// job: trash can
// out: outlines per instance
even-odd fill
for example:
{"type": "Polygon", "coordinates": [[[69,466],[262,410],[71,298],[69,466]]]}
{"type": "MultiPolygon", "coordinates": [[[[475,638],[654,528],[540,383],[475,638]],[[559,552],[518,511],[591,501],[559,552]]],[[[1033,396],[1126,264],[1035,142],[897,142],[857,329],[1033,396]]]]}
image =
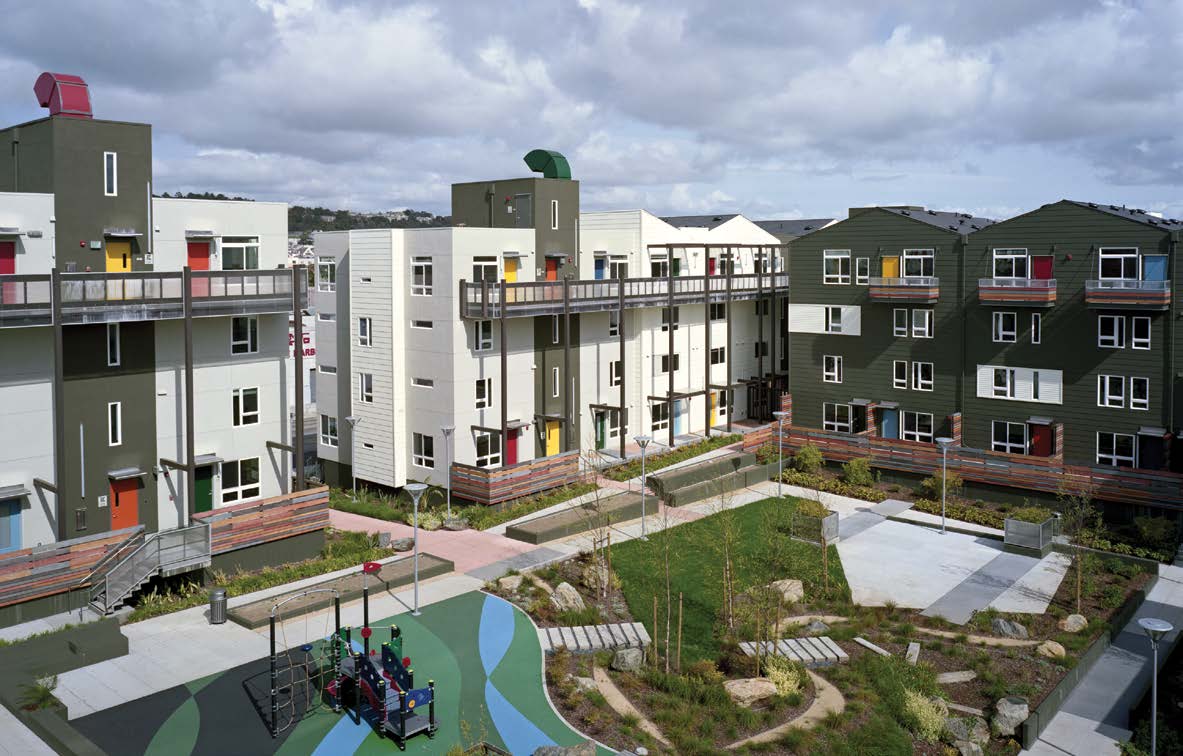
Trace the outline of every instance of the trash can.
{"type": "Polygon", "coordinates": [[[226,622],[227,612],[227,594],[225,588],[214,588],[210,594],[210,624],[222,624],[226,622]]]}

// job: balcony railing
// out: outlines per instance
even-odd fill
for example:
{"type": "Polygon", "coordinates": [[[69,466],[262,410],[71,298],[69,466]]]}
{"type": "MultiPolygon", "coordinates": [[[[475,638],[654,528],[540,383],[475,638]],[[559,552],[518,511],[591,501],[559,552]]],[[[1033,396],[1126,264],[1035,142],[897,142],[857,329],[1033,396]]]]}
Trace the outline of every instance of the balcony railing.
{"type": "Polygon", "coordinates": [[[869,279],[871,301],[884,302],[936,303],[939,298],[939,279],[935,277],[873,277],[869,279]]]}
{"type": "MultiPolygon", "coordinates": [[[[628,278],[630,279],[580,280],[566,283],[570,312],[589,312],[614,310],[619,307],[622,285],[625,309],[668,306],[670,280],[666,278],[628,278]]],[[[539,282],[507,283],[505,297],[506,317],[522,317],[562,313],[564,308],[564,281],[544,281],[539,282]]],[[[493,281],[471,283],[460,281],[461,316],[471,318],[498,318],[501,313],[501,283],[493,281]]],[[[673,296],[675,305],[699,304],[708,298],[712,302],[726,301],[728,286],[725,276],[700,277],[673,277],[673,296]]],[[[769,295],[774,284],[780,291],[788,287],[788,273],[735,275],[731,277],[731,298],[738,301],[755,299],[762,294],[769,295]]]]}
{"type": "Polygon", "coordinates": [[[1054,279],[1006,278],[981,278],[978,282],[980,302],[987,304],[1011,304],[1044,307],[1050,307],[1056,303],[1057,285],[1054,279]]]}
{"type": "MultiPolygon", "coordinates": [[[[62,324],[71,324],[142,320],[179,319],[184,317],[183,272],[133,272],[129,273],[73,273],[60,275],[62,324]]],[[[192,272],[191,291],[194,317],[287,312],[292,309],[292,271],[287,269],[235,271],[196,271],[192,272]]],[[[0,279],[0,327],[52,324],[51,275],[2,275],[0,279]]],[[[299,281],[301,308],[307,305],[307,282],[302,276],[299,281]]]]}
{"type": "Polygon", "coordinates": [[[1171,302],[1171,292],[1170,281],[1160,280],[1101,279],[1086,281],[1085,290],[1086,305],[1093,308],[1113,309],[1168,310],[1171,302]]]}

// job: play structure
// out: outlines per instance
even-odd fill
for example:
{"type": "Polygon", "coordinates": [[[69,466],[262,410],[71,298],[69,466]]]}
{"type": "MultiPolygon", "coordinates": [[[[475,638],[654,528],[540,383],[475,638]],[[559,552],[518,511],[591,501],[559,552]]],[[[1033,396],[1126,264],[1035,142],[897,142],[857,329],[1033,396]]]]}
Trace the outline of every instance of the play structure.
{"type": "Polygon", "coordinates": [[[359,629],[360,645],[354,638],[353,628],[340,626],[340,594],[334,589],[314,589],[284,598],[272,607],[270,619],[271,654],[270,659],[271,734],[273,738],[321,701],[327,699],[335,713],[351,707],[360,721],[364,718],[381,737],[390,736],[405,751],[407,738],[423,733],[432,738],[436,732],[434,680],[429,680],[426,687],[415,688],[410,658],[403,656],[403,639],[397,625],[389,626],[389,639],[376,650],[371,649],[372,630],[369,623],[368,576],[381,570],[379,563],[366,563],[363,567],[363,626],[359,629]],[[301,643],[296,658],[286,640],[286,629],[280,609],[287,603],[318,593],[332,593],[333,629],[322,634],[323,644],[301,643]],[[281,641],[283,652],[276,651],[281,641]]]}

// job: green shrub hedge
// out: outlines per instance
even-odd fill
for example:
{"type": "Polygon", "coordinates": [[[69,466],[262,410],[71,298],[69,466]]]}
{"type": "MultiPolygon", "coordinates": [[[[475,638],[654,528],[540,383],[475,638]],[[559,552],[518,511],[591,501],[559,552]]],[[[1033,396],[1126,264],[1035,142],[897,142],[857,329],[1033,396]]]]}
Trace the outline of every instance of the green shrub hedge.
{"type": "Polygon", "coordinates": [[[876,502],[882,501],[888,497],[887,493],[872,486],[855,485],[836,479],[829,478],[819,473],[807,473],[792,469],[784,471],[781,480],[785,483],[867,501],[876,502]]]}

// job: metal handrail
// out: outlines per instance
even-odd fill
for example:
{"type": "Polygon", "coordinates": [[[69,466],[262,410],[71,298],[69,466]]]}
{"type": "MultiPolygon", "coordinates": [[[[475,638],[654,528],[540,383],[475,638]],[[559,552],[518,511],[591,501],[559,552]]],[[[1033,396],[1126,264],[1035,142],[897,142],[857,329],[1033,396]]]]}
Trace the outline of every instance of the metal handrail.
{"type": "Polygon", "coordinates": [[[1169,291],[1171,281],[1167,280],[1108,279],[1091,279],[1086,281],[1086,292],[1102,290],[1131,290],[1154,291],[1169,291]]]}
{"type": "Polygon", "coordinates": [[[1056,289],[1056,279],[1010,278],[980,278],[978,284],[980,288],[1018,288],[1041,289],[1056,289]]]}
{"type": "Polygon", "coordinates": [[[108,609],[127,595],[137,585],[161,569],[212,555],[210,527],[208,523],[199,523],[183,528],[155,533],[150,536],[136,549],[106,572],[101,583],[92,586],[91,600],[98,600],[99,596],[103,597],[103,609],[108,609]],[[180,546],[180,556],[165,550],[174,550],[180,546]],[[169,558],[163,558],[167,552],[169,558]]]}
{"type": "Polygon", "coordinates": [[[939,278],[928,276],[909,276],[905,277],[869,277],[869,285],[874,286],[907,287],[935,287],[939,286],[939,278]]]}

